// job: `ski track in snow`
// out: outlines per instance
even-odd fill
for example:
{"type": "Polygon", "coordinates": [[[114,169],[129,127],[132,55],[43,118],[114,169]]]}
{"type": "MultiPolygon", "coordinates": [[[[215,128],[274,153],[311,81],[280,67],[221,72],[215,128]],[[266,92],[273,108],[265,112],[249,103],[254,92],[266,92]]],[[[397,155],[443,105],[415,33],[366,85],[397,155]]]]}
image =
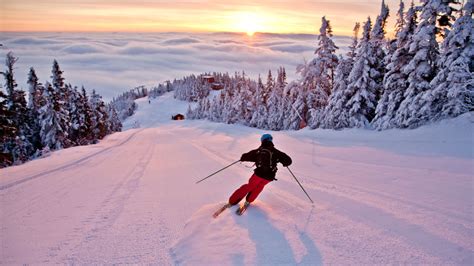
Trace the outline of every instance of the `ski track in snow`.
{"type": "MultiPolygon", "coordinates": [[[[257,265],[392,264],[473,265],[474,243],[472,158],[440,156],[413,156],[361,145],[365,132],[347,131],[340,140],[327,132],[316,131],[327,144],[322,145],[308,132],[272,132],[277,146],[294,158],[291,168],[316,203],[312,206],[286,169],[280,167],[276,181],[270,183],[242,217],[235,215],[236,206],[226,210],[215,220],[211,216],[237,187],[245,183],[252,173],[251,163],[240,163],[196,185],[197,180],[237,160],[242,153],[257,147],[261,130],[201,121],[169,121],[171,115],[186,110],[187,104],[172,99],[170,93],[148,103],[147,99],[140,99],[138,113],[124,124],[130,128],[136,120],[145,128],[131,130],[109,136],[98,144],[59,151],[51,156],[21,165],[0,170],[0,237],[2,241],[0,264],[144,264],[167,265],[257,265]]],[[[391,137],[386,140],[395,145],[411,146],[391,137]]],[[[467,148],[473,143],[459,140],[452,144],[467,148]]],[[[428,137],[426,142],[434,141],[437,137],[428,137]]],[[[432,132],[444,131],[443,127],[432,132]]]]}
{"type": "Polygon", "coordinates": [[[106,148],[92,154],[59,167],[39,173],[32,176],[26,177],[8,184],[2,185],[0,187],[0,191],[3,190],[7,189],[12,187],[37,178],[40,177],[52,174],[59,171],[65,170],[68,168],[81,166],[81,163],[91,159],[98,155],[108,151],[114,148],[120,147],[121,146],[125,144],[137,134],[141,131],[136,131],[122,142],[117,145],[106,148]]]}

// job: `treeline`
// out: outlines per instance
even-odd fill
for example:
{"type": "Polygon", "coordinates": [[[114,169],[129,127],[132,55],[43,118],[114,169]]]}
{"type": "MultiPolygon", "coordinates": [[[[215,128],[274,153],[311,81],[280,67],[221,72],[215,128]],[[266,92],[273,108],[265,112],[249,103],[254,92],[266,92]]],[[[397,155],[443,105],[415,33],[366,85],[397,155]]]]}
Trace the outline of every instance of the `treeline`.
{"type": "Polygon", "coordinates": [[[148,95],[147,89],[143,86],[139,86],[129,91],[127,91],[116,97],[114,97],[110,104],[116,111],[120,121],[124,121],[128,117],[132,116],[137,108],[137,104],[135,102],[136,99],[142,98],[148,95]]]}
{"type": "Polygon", "coordinates": [[[160,96],[167,92],[172,91],[172,84],[168,81],[164,84],[160,84],[157,86],[149,89],[144,86],[139,86],[129,91],[127,91],[116,97],[114,97],[110,104],[116,111],[120,120],[123,121],[128,117],[133,115],[138,106],[135,102],[136,99],[147,97],[151,98],[155,98],[160,96]]]}
{"type": "Polygon", "coordinates": [[[461,9],[459,1],[425,0],[419,7],[413,4],[406,10],[404,2],[400,1],[395,29],[395,39],[386,39],[386,24],[390,9],[382,0],[381,12],[373,24],[370,16],[362,27],[362,37],[359,39],[360,23],[355,24],[353,41],[347,54],[343,56],[336,56],[337,46],[333,43],[330,21],[323,17],[314,59],[296,68],[301,78],[287,84],[285,70],[280,68],[275,79],[270,71],[264,84],[259,76],[258,81],[252,81],[243,74],[232,75],[215,73],[216,81],[225,83],[223,92],[215,97],[208,97],[209,85],[202,81],[202,76],[191,76],[175,82],[175,97],[183,100],[198,101],[197,107],[188,109],[188,118],[205,119],[228,123],[238,123],[259,128],[277,130],[302,128],[307,125],[311,128],[323,128],[336,129],[357,127],[381,130],[392,128],[413,128],[441,119],[453,117],[474,110],[474,81],[473,1],[467,1],[461,9]]]}
{"type": "Polygon", "coordinates": [[[46,154],[51,151],[74,146],[92,144],[114,132],[121,131],[122,125],[115,108],[109,104],[105,104],[101,96],[94,91],[88,96],[84,87],[80,89],[64,82],[63,72],[60,68],[58,62],[54,60],[51,79],[43,85],[39,80],[33,67],[29,70],[28,81],[28,96],[23,90],[18,89],[13,72],[15,63],[18,59],[10,51],[6,58],[6,69],[2,74],[5,80],[5,86],[6,94],[0,90],[0,168],[13,164],[19,164],[46,154]]]}

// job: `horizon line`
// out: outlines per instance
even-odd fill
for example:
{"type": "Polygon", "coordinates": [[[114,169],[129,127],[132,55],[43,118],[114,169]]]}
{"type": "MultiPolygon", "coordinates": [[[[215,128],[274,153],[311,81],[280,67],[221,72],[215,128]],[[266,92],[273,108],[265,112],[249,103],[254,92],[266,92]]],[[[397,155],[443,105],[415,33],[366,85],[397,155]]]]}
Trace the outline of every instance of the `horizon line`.
{"type": "MultiPolygon", "coordinates": [[[[52,30],[16,30],[0,30],[0,33],[114,33],[112,34],[119,33],[148,33],[152,34],[155,33],[172,34],[185,33],[208,34],[231,34],[249,36],[247,37],[251,38],[256,35],[300,35],[317,36],[320,35],[315,33],[299,32],[256,32],[250,36],[245,32],[231,31],[126,31],[120,30],[122,31],[96,30],[66,30],[62,31],[52,30]]],[[[333,32],[333,36],[338,37],[350,37],[353,35],[335,34],[333,32]]]]}

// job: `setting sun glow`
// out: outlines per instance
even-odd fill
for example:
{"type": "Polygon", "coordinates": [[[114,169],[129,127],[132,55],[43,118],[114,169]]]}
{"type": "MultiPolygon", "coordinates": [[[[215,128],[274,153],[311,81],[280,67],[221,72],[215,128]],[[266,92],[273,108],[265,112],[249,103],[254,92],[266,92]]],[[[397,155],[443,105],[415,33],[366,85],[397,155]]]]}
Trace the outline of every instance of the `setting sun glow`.
{"type": "MultiPolygon", "coordinates": [[[[147,32],[243,32],[250,36],[257,32],[282,33],[307,33],[316,34],[322,16],[326,16],[330,20],[335,34],[351,36],[354,23],[365,21],[369,15],[374,20],[380,9],[381,0],[368,0],[364,1],[350,0],[317,1],[301,0],[264,1],[236,0],[220,1],[215,0],[171,1],[149,0],[145,1],[121,0],[113,0],[101,1],[96,0],[42,1],[42,5],[35,5],[35,0],[8,0],[2,2],[2,18],[0,18],[0,31],[66,31],[147,32]],[[67,16],[68,20],[60,19],[67,16]]],[[[395,10],[400,0],[385,0],[390,6],[391,10],[395,10]]],[[[397,16],[391,11],[390,19],[394,20],[397,16]]]]}
{"type": "Polygon", "coordinates": [[[254,33],[259,31],[263,31],[264,21],[264,20],[263,16],[260,16],[255,13],[241,12],[243,13],[236,13],[233,17],[234,20],[235,18],[235,25],[236,31],[243,32],[247,33],[248,36],[253,36],[254,33]]]}

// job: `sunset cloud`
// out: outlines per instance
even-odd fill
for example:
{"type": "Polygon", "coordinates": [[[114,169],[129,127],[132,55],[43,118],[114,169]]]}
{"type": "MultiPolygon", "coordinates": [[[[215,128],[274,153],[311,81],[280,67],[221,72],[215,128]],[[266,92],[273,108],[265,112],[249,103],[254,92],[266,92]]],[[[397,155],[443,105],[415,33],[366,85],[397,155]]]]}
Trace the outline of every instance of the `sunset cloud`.
{"type": "MultiPolygon", "coordinates": [[[[299,0],[260,1],[238,0],[222,1],[212,0],[200,1],[196,0],[174,1],[152,0],[143,1],[119,0],[98,1],[94,0],[70,0],[66,1],[52,0],[35,1],[31,0],[7,0],[2,3],[2,16],[1,31],[104,31],[113,32],[117,31],[136,32],[250,32],[295,33],[307,33],[316,34],[319,27],[321,17],[325,16],[331,21],[335,35],[350,35],[355,22],[364,22],[368,16],[375,18],[380,10],[381,0],[325,0],[321,1],[299,0]]],[[[399,0],[385,0],[391,10],[390,25],[393,25],[399,0]]]]}

